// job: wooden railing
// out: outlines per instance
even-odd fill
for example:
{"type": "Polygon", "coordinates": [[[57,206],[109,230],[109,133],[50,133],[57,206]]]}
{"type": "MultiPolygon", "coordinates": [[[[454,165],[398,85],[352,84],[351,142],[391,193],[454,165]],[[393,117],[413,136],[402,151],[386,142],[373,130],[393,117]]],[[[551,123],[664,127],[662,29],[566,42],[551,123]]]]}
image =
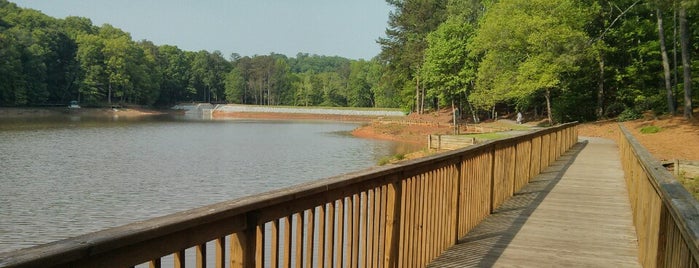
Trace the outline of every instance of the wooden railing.
{"type": "Polygon", "coordinates": [[[526,134],[394,165],[376,168],[308,183],[285,189],[217,204],[106,230],[19,251],[0,254],[0,267],[45,267],[49,266],[92,267],[127,267],[147,263],[152,267],[160,267],[164,255],[178,267],[190,262],[198,267],[249,267],[423,267],[462,237],[536,175],[577,142],[576,124],[571,123],[526,134]]]}
{"type": "Polygon", "coordinates": [[[620,125],[621,131],[620,148],[623,167],[633,214],[633,218],[638,238],[639,250],[639,261],[645,267],[698,267],[699,253],[699,202],[655,159],[648,153],[628,131],[624,126],[620,125]]]}

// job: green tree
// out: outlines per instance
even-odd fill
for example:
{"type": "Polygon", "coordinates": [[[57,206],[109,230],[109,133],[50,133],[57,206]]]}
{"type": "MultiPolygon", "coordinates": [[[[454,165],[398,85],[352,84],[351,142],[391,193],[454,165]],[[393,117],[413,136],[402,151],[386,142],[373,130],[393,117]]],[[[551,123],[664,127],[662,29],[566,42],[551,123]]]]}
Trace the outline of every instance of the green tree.
{"type": "Polygon", "coordinates": [[[235,67],[226,75],[225,84],[225,92],[226,100],[231,103],[237,103],[244,104],[245,100],[246,82],[239,68],[235,67]]]}
{"type": "Polygon", "coordinates": [[[585,54],[586,43],[589,39],[583,29],[595,10],[578,2],[570,0],[532,0],[499,1],[489,8],[474,39],[472,51],[474,55],[482,55],[477,75],[476,89],[471,99],[474,103],[489,107],[497,102],[509,99],[524,99],[540,91],[544,91],[549,119],[553,123],[551,104],[551,91],[563,89],[565,74],[576,71],[577,63],[585,54]]]}
{"type": "Polygon", "coordinates": [[[185,52],[175,46],[167,45],[158,46],[157,63],[161,70],[161,82],[159,98],[157,102],[160,105],[170,105],[179,101],[192,100],[196,92],[189,91],[188,85],[190,78],[190,63],[185,52]]]}
{"type": "Polygon", "coordinates": [[[468,95],[469,87],[473,84],[475,68],[473,60],[467,57],[469,56],[468,44],[474,33],[473,26],[455,17],[449,19],[440,25],[437,30],[428,35],[428,48],[425,53],[425,61],[421,74],[428,88],[427,92],[428,96],[435,97],[439,99],[443,105],[459,99],[459,97],[468,95]]]}
{"type": "Polygon", "coordinates": [[[375,106],[374,95],[373,97],[372,87],[375,86],[375,82],[371,80],[370,72],[372,67],[372,63],[362,60],[354,61],[350,64],[350,71],[347,88],[347,104],[352,107],[371,107],[375,106]]]}
{"type": "Polygon", "coordinates": [[[424,87],[420,79],[419,74],[424,58],[424,51],[427,47],[426,36],[438,27],[446,19],[447,0],[426,1],[418,0],[386,0],[395,9],[389,15],[388,27],[386,31],[386,37],[379,38],[378,42],[382,48],[379,58],[385,64],[384,77],[380,82],[384,83],[383,90],[399,90],[401,93],[390,93],[386,95],[402,96],[401,102],[405,108],[411,107],[411,110],[421,113],[424,109],[424,87]]]}
{"type": "Polygon", "coordinates": [[[78,49],[76,57],[80,67],[80,79],[79,92],[82,97],[83,101],[91,104],[95,104],[107,96],[106,86],[108,85],[107,77],[104,66],[104,57],[103,52],[104,44],[103,40],[99,36],[90,34],[80,34],[77,38],[78,49]]]}

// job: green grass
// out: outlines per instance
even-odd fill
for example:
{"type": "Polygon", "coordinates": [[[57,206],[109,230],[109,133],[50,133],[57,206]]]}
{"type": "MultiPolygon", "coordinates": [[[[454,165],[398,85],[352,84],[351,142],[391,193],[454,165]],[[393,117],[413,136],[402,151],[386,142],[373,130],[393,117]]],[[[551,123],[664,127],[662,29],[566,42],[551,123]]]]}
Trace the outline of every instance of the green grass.
{"type": "Polygon", "coordinates": [[[699,177],[692,178],[690,177],[686,177],[682,174],[679,179],[680,183],[697,199],[699,200],[699,177]]]}
{"type": "Polygon", "coordinates": [[[510,137],[510,135],[505,134],[498,132],[494,132],[490,133],[484,133],[470,134],[460,135],[466,137],[470,137],[482,140],[489,140],[500,139],[510,137]]]}
{"type": "Polygon", "coordinates": [[[377,165],[382,166],[387,164],[405,159],[405,154],[401,153],[397,153],[399,154],[394,154],[396,155],[382,157],[377,163],[377,165]]]}
{"type": "Polygon", "coordinates": [[[643,134],[649,134],[661,132],[662,128],[658,126],[654,126],[653,125],[649,126],[645,126],[640,129],[640,132],[643,134]]]}

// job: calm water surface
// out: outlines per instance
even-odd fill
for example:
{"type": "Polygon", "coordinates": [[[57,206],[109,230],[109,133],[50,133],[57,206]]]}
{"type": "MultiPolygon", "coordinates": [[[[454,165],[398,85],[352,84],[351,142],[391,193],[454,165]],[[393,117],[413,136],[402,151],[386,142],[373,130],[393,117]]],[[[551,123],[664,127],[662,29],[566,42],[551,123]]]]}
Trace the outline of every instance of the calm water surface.
{"type": "Polygon", "coordinates": [[[31,246],[188,209],[361,169],[372,166],[383,156],[394,154],[402,146],[391,142],[354,138],[346,133],[359,125],[347,123],[311,122],[237,121],[219,121],[195,120],[166,116],[127,120],[116,118],[100,119],[65,116],[52,118],[11,120],[0,120],[0,252],[31,246]]]}

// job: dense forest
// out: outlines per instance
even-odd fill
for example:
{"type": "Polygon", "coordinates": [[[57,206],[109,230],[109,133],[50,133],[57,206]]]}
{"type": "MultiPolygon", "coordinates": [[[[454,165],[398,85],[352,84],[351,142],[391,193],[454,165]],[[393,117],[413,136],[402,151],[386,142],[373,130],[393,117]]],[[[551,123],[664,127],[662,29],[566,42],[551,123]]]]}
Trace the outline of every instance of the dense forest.
{"type": "Polygon", "coordinates": [[[218,51],[185,51],[171,45],[158,45],[146,40],[134,41],[128,33],[107,24],[95,27],[89,19],[80,17],[53,18],[35,10],[21,8],[5,0],[0,1],[0,106],[27,106],[64,105],[76,99],[84,106],[132,105],[168,106],[180,102],[238,103],[268,105],[374,107],[398,107],[418,113],[445,107],[459,107],[463,116],[477,121],[501,110],[547,115],[553,121],[589,120],[618,116],[629,119],[639,116],[642,111],[653,110],[657,114],[682,113],[689,118],[698,94],[692,91],[692,84],[697,84],[699,44],[699,1],[581,0],[386,0],[392,6],[385,37],[377,37],[382,50],[374,59],[360,60],[300,53],[293,57],[277,54],[245,56],[234,54],[226,56],[218,51]]]}
{"type": "Polygon", "coordinates": [[[65,105],[72,100],[78,100],[83,106],[142,105],[165,106],[180,102],[223,102],[268,105],[391,107],[399,105],[386,96],[374,92],[381,69],[378,61],[352,60],[340,57],[319,56],[300,53],[294,58],[279,54],[244,56],[234,54],[227,57],[218,51],[184,51],[173,45],[156,45],[146,40],[134,41],[128,33],[109,25],[95,26],[89,19],[81,17],[53,18],[35,10],[21,8],[5,0],[0,0],[0,86],[0,106],[26,106],[65,105]]]}
{"type": "Polygon", "coordinates": [[[503,106],[511,112],[517,110],[547,116],[554,121],[590,120],[618,116],[625,120],[639,117],[642,111],[653,110],[656,114],[681,112],[687,117],[692,117],[692,98],[697,99],[691,84],[697,84],[699,21],[699,0],[644,1],[636,0],[435,0],[431,1],[409,0],[387,0],[394,8],[385,37],[378,40],[383,48],[379,58],[384,68],[381,82],[400,89],[401,104],[410,104],[414,111],[457,104],[466,113],[495,112],[503,106]]]}

